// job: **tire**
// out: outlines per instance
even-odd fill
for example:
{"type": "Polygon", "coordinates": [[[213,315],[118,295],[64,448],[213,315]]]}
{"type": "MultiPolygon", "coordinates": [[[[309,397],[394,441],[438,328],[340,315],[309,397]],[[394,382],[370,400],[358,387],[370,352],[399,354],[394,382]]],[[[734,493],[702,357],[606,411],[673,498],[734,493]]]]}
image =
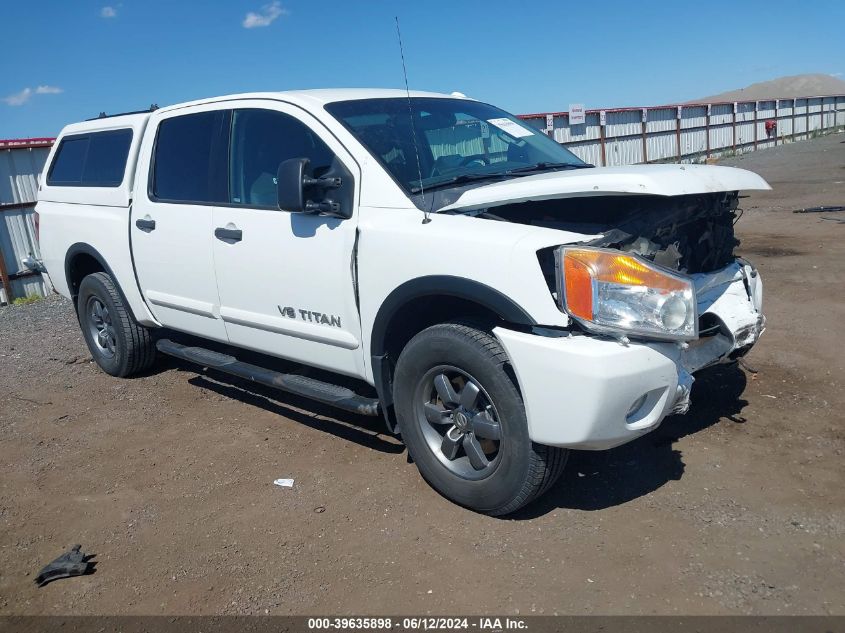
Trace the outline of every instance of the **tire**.
{"type": "Polygon", "coordinates": [[[424,479],[445,497],[465,507],[496,517],[512,513],[541,495],[558,479],[564,468],[569,451],[533,443],[529,436],[524,405],[519,391],[506,370],[508,358],[498,342],[489,332],[467,323],[446,323],[432,326],[417,334],[404,348],[398,360],[394,378],[394,400],[402,438],[424,479]]]}
{"type": "Polygon", "coordinates": [[[148,370],[154,364],[156,351],[150,330],[138,324],[125,303],[113,279],[103,271],[85,277],[81,283],[77,300],[77,315],[83,335],[94,360],[105,373],[118,377],[126,377],[148,370]]]}

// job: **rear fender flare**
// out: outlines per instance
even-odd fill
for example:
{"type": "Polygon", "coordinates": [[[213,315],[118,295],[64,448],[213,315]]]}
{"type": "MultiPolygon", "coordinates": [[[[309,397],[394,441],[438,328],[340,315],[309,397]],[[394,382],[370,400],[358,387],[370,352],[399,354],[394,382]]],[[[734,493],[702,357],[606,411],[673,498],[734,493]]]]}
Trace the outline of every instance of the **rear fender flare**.
{"type": "MultiPolygon", "coordinates": [[[[87,243],[77,242],[70,246],[66,254],[64,268],[65,278],[75,306],[78,290],[72,282],[72,265],[75,258],[80,255],[87,255],[93,258],[111,278],[120,294],[126,309],[132,312],[131,307],[113,271],[104,258],[94,247],[87,243]]],[[[133,317],[138,317],[133,312],[133,317]]]]}

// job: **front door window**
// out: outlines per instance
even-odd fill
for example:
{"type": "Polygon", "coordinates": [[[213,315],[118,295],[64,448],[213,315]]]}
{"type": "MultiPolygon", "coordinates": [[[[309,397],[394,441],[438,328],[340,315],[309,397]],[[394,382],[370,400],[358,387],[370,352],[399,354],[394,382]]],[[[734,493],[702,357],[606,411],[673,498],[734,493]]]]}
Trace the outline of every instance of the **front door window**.
{"type": "Polygon", "coordinates": [[[334,155],[324,142],[301,122],[281,112],[257,109],[241,109],[234,112],[231,147],[230,174],[230,203],[257,207],[275,207],[277,199],[276,176],[279,165],[286,160],[296,158],[306,158],[310,160],[309,175],[319,177],[331,167],[334,155]]]}

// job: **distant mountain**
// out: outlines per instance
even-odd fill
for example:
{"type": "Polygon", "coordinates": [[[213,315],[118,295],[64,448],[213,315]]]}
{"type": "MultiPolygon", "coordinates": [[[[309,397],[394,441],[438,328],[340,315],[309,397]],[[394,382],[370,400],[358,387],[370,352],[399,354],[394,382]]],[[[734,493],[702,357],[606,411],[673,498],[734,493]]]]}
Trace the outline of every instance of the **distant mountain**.
{"type": "Polygon", "coordinates": [[[789,76],[752,84],[746,87],[710,96],[688,101],[688,103],[706,102],[756,100],[826,95],[845,95],[845,81],[832,75],[820,74],[805,74],[801,75],[789,76]]]}

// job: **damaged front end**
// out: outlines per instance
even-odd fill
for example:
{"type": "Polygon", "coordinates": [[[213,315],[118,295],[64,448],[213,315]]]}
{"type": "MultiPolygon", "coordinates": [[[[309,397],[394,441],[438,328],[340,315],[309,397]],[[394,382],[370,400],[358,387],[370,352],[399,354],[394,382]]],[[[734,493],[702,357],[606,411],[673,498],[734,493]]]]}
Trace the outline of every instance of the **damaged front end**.
{"type": "MultiPolygon", "coordinates": [[[[685,273],[705,273],[719,270],[733,261],[735,247],[740,244],[734,233],[734,224],[738,218],[738,197],[736,193],[721,193],[697,195],[648,201],[630,200],[631,205],[617,224],[607,229],[602,236],[593,242],[597,246],[612,248],[639,255],[659,265],[685,273]]],[[[625,207],[629,201],[620,201],[625,207]]]]}
{"type": "Polygon", "coordinates": [[[558,306],[572,318],[575,331],[614,338],[624,345],[637,338],[673,360],[677,366],[678,380],[675,396],[670,402],[666,413],[685,413],[690,406],[690,392],[694,373],[708,366],[738,359],[750,350],[766,327],[762,309],[762,282],[756,268],[733,254],[739,242],[734,235],[734,223],[741,214],[736,192],[667,197],[645,196],[618,196],[544,201],[496,208],[497,218],[594,236],[572,246],[546,248],[537,253],[542,270],[558,306]],[[607,264],[596,263],[604,253],[611,261],[607,264]],[[576,283],[583,283],[585,290],[579,293],[576,283]],[[577,261],[569,268],[567,257],[577,261]],[[582,282],[571,281],[580,274],[582,282]],[[583,264],[584,273],[576,267],[583,264]]]}
{"type": "Polygon", "coordinates": [[[762,281],[752,265],[734,256],[737,240],[733,228],[740,215],[738,191],[770,189],[761,177],[743,170],[705,166],[663,165],[589,169],[549,174],[489,185],[466,192],[441,211],[536,227],[522,242],[535,252],[549,292],[559,310],[566,315],[565,328],[535,328],[530,334],[498,327],[494,332],[512,361],[526,404],[530,436],[536,443],[585,450],[601,450],[618,446],[655,429],[667,415],[687,412],[694,373],[706,367],[735,360],[748,352],[763,332],[762,281]]]}
{"type": "MultiPolygon", "coordinates": [[[[741,214],[737,192],[668,197],[654,196],[608,196],[554,200],[505,206],[496,208],[494,218],[599,237],[583,242],[590,246],[614,249],[640,256],[658,265],[686,274],[715,272],[734,261],[734,248],[740,244],[734,233],[734,224],[741,214]]],[[[555,282],[554,248],[539,252],[541,267],[548,281],[555,282]]]]}
{"type": "Polygon", "coordinates": [[[757,270],[744,260],[737,260],[722,269],[711,273],[699,273],[692,276],[696,292],[699,332],[697,339],[675,346],[666,344],[660,345],[660,352],[674,360],[679,369],[679,384],[675,402],[670,413],[675,414],[686,413],[690,405],[690,392],[694,373],[712,365],[734,361],[747,354],[765,330],[766,319],[762,312],[762,281],[757,270]]]}

